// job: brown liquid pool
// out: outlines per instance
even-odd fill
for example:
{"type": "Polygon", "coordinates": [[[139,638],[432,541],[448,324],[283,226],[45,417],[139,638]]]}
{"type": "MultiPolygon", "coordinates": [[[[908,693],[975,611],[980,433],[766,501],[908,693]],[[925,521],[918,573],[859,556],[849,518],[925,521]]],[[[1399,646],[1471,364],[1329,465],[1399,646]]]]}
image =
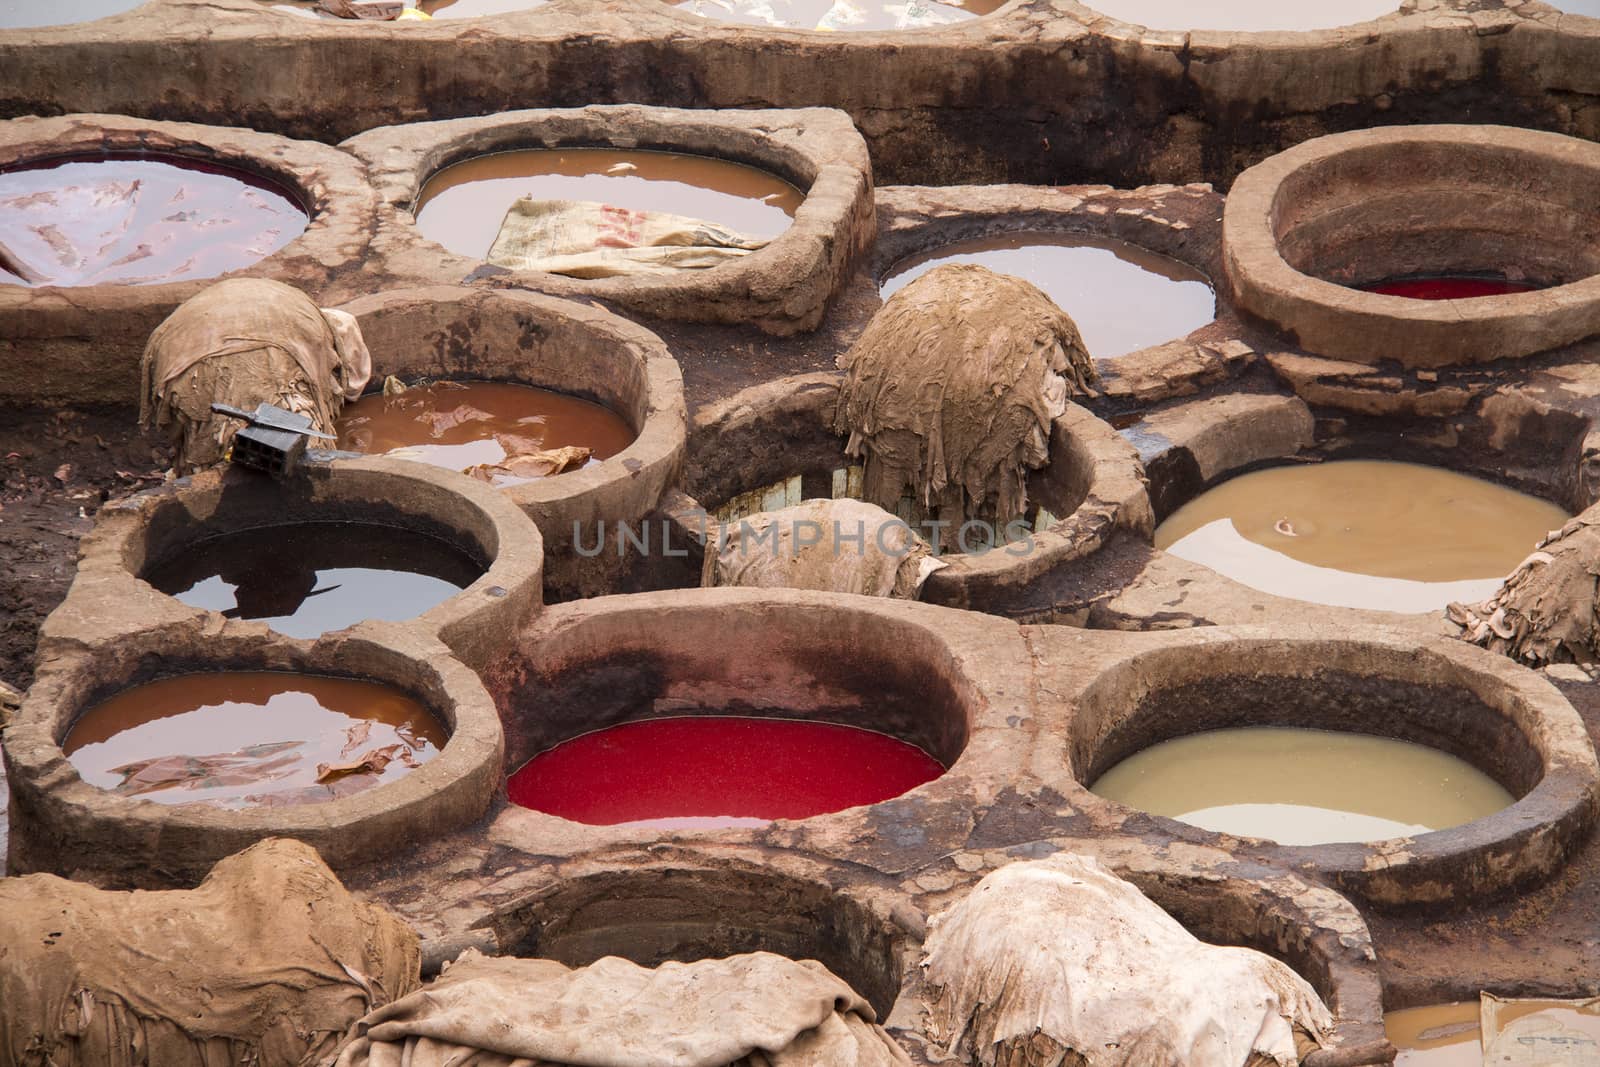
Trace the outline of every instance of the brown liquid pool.
{"type": "Polygon", "coordinates": [[[229,618],[257,620],[290,637],[313,637],[369,619],[400,621],[420,615],[481,577],[486,568],[461,550],[441,540],[402,528],[363,523],[309,522],[260,528],[206,538],[148,569],[142,577],[155,588],[192,606],[217,611],[229,618]]]}
{"type": "MultiPolygon", "coordinates": [[[[1491,1061],[1485,1056],[1482,1045],[1480,1001],[1470,1001],[1414,1008],[1385,1013],[1386,1035],[1397,1050],[1396,1067],[1483,1067],[1491,1061]]],[[[1530,999],[1503,1003],[1499,1008],[1502,1032],[1512,1023],[1544,1029],[1558,1025],[1571,1033],[1561,1033],[1560,1050],[1577,1058],[1550,1059],[1550,1067],[1600,1061],[1600,1015],[1561,1002],[1530,999]]]]}
{"type": "Polygon", "coordinates": [[[1473,602],[1487,598],[1548,532],[1564,526],[1568,513],[1551,503],[1484,480],[1430,466],[1388,461],[1351,460],[1271,468],[1228,479],[1179,509],[1156,529],[1155,546],[1266,593],[1332,606],[1416,613],[1440,610],[1452,601],[1473,602]]]}
{"type": "Polygon", "coordinates": [[[706,18],[747,24],[838,32],[885,31],[923,28],[962,22],[998,11],[1007,0],[964,0],[960,2],[940,2],[934,0],[743,0],[682,0],[674,5],[706,18]]]}
{"type": "Polygon", "coordinates": [[[176,158],[129,158],[112,156],[89,159],[66,159],[0,172],[0,280],[10,284],[81,286],[101,284],[147,284],[214,277],[248,266],[279,250],[302,233],[308,225],[307,213],[283,191],[252,175],[176,158]]]}
{"type": "Polygon", "coordinates": [[[579,148],[554,150],[521,150],[487,154],[448,166],[427,180],[421,191],[415,211],[418,229],[424,236],[461,255],[482,258],[488,254],[508,210],[519,198],[594,201],[634,210],[663,212],[720,223],[750,237],[773,238],[787,230],[805,194],[779,177],[756,168],[709,157],[667,152],[579,148]]]}
{"type": "Polygon", "coordinates": [[[1209,731],[1165,741],[1134,754],[1107,771],[1091,787],[1096,794],[1125,805],[1218,832],[1266,839],[1289,845],[1376,841],[1453,827],[1498,812],[1516,800],[1497,782],[1457,757],[1421,745],[1362,734],[1292,728],[1252,727],[1209,731]]]}
{"type": "Polygon", "coordinates": [[[1205,275],[1190,266],[1126,243],[1074,235],[1036,232],[993,236],[950,244],[896,264],[879,286],[885,298],[934,267],[949,263],[970,263],[1032,282],[1073,318],[1092,357],[1112,358],[1184,336],[1215,319],[1215,295],[1205,275]]]}
{"type": "Polygon", "coordinates": [[[148,0],[8,0],[0,5],[0,29],[42,27],[74,24],[92,21],[129,11],[144,4],[148,0]]]}
{"type": "MultiPolygon", "coordinates": [[[[415,387],[395,396],[369,395],[347,406],[337,425],[339,448],[371,454],[385,454],[457,470],[498,464],[508,456],[508,444],[521,453],[576,445],[592,449],[591,465],[621,453],[636,436],[623,418],[602,405],[548,390],[511,383],[443,381],[415,387]]],[[[533,479],[497,474],[488,480],[497,485],[513,485],[533,479]]]]}
{"type": "Polygon", "coordinates": [[[447,729],[416,700],[387,686],[359,680],[263,671],[241,671],[181,675],[130,688],[88,709],[71,728],[62,748],[85,782],[119,794],[170,804],[204,802],[227,807],[313,803],[355,793],[398,778],[436,755],[447,741],[447,729]]]}
{"type": "Polygon", "coordinates": [[[1321,4],[1298,3],[1281,0],[1210,0],[1202,5],[1186,0],[1082,0],[1092,10],[1119,20],[1153,29],[1175,30],[1266,31],[1300,31],[1338,27],[1375,19],[1395,12],[1400,6],[1399,0],[1342,0],[1321,4]]]}

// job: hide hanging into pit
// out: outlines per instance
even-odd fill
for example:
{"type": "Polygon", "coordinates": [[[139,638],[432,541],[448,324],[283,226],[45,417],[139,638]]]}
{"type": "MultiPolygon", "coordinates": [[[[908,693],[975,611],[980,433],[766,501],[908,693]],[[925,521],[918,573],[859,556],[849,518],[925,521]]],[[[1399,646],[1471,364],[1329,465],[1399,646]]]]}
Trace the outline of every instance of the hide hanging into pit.
{"type": "Polygon", "coordinates": [[[0,882],[0,1062],[28,1067],[290,1067],[331,1055],[356,1019],[417,987],[420,968],[418,937],[407,925],[380,907],[361,902],[344,889],[313,848],[297,841],[272,838],[219,862],[196,890],[160,892],[113,892],[42,873],[0,882]]]}
{"type": "Polygon", "coordinates": [[[1026,516],[1028,471],[1048,464],[1051,423],[1065,411],[1071,394],[1087,392],[1096,372],[1072,319],[1031,283],[973,265],[946,265],[933,269],[893,294],[838,363],[845,375],[834,420],[835,431],[848,435],[847,454],[865,458],[864,499],[892,512],[907,492],[918,509],[952,523],[981,519],[1000,527],[1026,516]]]}
{"type": "Polygon", "coordinates": [[[336,1067],[911,1067],[908,1057],[875,1023],[872,1008],[819,963],[757,953],[647,968],[610,956],[575,971],[550,960],[485,957],[470,949],[430,986],[373,1013],[357,1025],[354,1038],[339,1054],[336,1067]]]}
{"type": "Polygon", "coordinates": [[[340,311],[320,309],[308,296],[291,286],[265,279],[229,279],[212,285],[181,305],[151,334],[141,361],[140,425],[168,428],[179,447],[175,466],[181,474],[221,462],[241,422],[210,411],[214,401],[249,411],[264,402],[308,417],[316,430],[331,434],[343,403],[360,395],[371,375],[371,360],[354,317],[340,311]]]}
{"type": "Polygon", "coordinates": [[[1540,542],[1529,556],[1513,570],[1493,596],[1478,604],[1450,604],[1447,616],[1463,628],[1461,638],[1533,666],[1564,662],[1591,664],[1600,659],[1600,622],[1596,615],[1596,601],[1600,594],[1600,504],[1581,513],[1540,542]]]}
{"type": "Polygon", "coordinates": [[[1045,860],[1013,863],[988,875],[965,898],[933,918],[925,948],[925,979],[933,994],[928,1033],[965,1062],[988,1067],[1294,1067],[1332,1025],[1331,1015],[1308,983],[1280,961],[1253,950],[1204,944],[1133,886],[1089,858],[1062,852],[1045,860]]]}
{"type": "Polygon", "coordinates": [[[928,576],[945,565],[933,557],[932,547],[897,517],[872,504],[843,498],[810,500],[778,511],[757,513],[710,531],[701,581],[703,587],[729,586],[806,589],[915,600],[928,576]]]}

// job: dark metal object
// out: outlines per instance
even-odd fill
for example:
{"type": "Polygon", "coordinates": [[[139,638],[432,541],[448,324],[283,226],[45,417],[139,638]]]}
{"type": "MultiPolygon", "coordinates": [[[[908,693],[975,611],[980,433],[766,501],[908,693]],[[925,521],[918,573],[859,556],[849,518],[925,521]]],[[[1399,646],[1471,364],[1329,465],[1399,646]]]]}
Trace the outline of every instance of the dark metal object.
{"type": "Polygon", "coordinates": [[[211,411],[245,421],[246,426],[235,434],[230,455],[232,462],[282,478],[304,457],[309,437],[333,439],[333,435],[317,431],[307,417],[264,403],[251,412],[214,402],[211,411]]]}

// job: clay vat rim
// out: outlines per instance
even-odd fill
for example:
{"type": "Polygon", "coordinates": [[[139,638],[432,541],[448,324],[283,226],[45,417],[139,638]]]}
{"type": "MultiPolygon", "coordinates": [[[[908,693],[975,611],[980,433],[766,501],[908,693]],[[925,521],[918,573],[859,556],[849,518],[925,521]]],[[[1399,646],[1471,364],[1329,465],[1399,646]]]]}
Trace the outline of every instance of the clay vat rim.
{"type": "Polygon", "coordinates": [[[148,121],[121,115],[78,113],[44,118],[29,116],[0,121],[0,168],[19,167],[62,156],[90,156],[127,153],[184,158],[244,172],[281,189],[306,217],[306,227],[288,243],[263,258],[213,277],[153,283],[148,285],[32,286],[0,283],[0,311],[26,311],[29,304],[43,302],[65,308],[102,303],[173,307],[220,280],[237,277],[280,277],[284,267],[298,260],[351,259],[343,250],[337,229],[350,228],[365,242],[369,230],[372,195],[357,160],[331,146],[247,129],[180,122],[148,121]]]}
{"type": "Polygon", "coordinates": [[[180,872],[198,876],[217,860],[269,835],[298,837],[319,848],[332,866],[348,866],[390,855],[397,840],[409,844],[446,833],[450,823],[470,822],[487,809],[498,781],[503,740],[493,703],[478,676],[436,643],[389,643],[380,635],[352,634],[328,641],[310,642],[224,630],[197,635],[192,626],[163,622],[100,645],[55,649],[42,661],[37,678],[7,732],[5,755],[15,811],[30,814],[13,828],[13,855],[18,837],[36,833],[48,838],[113,836],[129,841],[128,852],[67,849],[56,859],[101,872],[146,867],[163,879],[180,872]],[[208,670],[273,670],[355,678],[392,686],[420,701],[450,729],[450,738],[434,758],[400,778],[347,797],[312,804],[230,810],[201,804],[171,805],[120,795],[84,782],[59,743],[84,710],[113,693],[143,682],[208,670]],[[186,647],[192,651],[167,661],[171,649],[186,647]],[[365,661],[356,670],[348,666],[352,653],[365,661]],[[162,661],[180,663],[180,670],[162,671],[162,661]],[[142,675],[141,661],[157,664],[149,675],[142,675]],[[352,836],[364,828],[387,833],[352,836]],[[467,819],[449,810],[465,807],[467,819]],[[205,650],[194,654],[198,636],[205,650]],[[107,685],[107,671],[119,680],[107,685]]]}
{"type": "MultiPolygon", "coordinates": [[[[658,634],[659,626],[691,616],[697,626],[736,625],[767,626],[777,617],[792,629],[810,625],[826,635],[837,631],[841,617],[854,625],[893,626],[903,635],[914,633],[938,658],[924,661],[948,665],[953,703],[945,714],[962,714],[963,742],[942,775],[890,799],[785,822],[813,834],[846,831],[866,843],[877,839],[876,818],[892,805],[952,802],[969,806],[972,787],[1003,779],[1014,784],[1034,780],[1026,758],[1006,745],[1041,729],[1019,691],[996,679],[997,670],[1010,679],[1027,670],[1028,658],[1014,624],[989,615],[968,612],[952,619],[949,609],[916,602],[782,589],[719,588],[680,590],[592,598],[554,605],[525,629],[519,655],[533,662],[552,659],[580,635],[598,632],[611,640],[610,649],[622,648],[612,635],[637,633],[632,624],[644,621],[646,634],[658,634]]],[[[764,841],[773,827],[679,830],[582,824],[504,802],[491,816],[490,836],[509,847],[543,855],[551,838],[567,840],[580,831],[593,848],[646,847],[655,841],[708,847],[764,841]]],[[[516,729],[508,726],[506,766],[527,757],[518,747],[516,729]]],[[[508,706],[516,697],[497,684],[496,699],[508,706]]],[[[881,731],[908,741],[900,730],[881,731]]],[[[513,676],[502,669],[496,680],[508,680],[513,676]]]]}
{"type": "Polygon", "coordinates": [[[1408,146],[1431,146],[1467,154],[1487,152],[1523,158],[1531,165],[1588,171],[1600,180],[1600,146],[1557,134],[1505,126],[1439,125],[1381,127],[1331,134],[1305,141],[1245,170],[1234,182],[1223,212],[1223,253],[1225,272],[1238,305],[1297,338],[1298,346],[1317,354],[1369,364],[1391,359],[1408,368],[1430,368],[1526,357],[1574,343],[1600,331],[1600,271],[1560,286],[1522,293],[1452,301],[1425,301],[1365,292],[1298,271],[1283,255],[1273,220],[1284,186],[1305,170],[1344,155],[1390,156],[1408,146]]]}
{"type": "MultiPolygon", "coordinates": [[[[1488,897],[1544,879],[1566,862],[1545,852],[1583,838],[1600,814],[1600,764],[1580,715],[1554,685],[1531,670],[1464,642],[1394,629],[1365,626],[1287,625],[1279,627],[1231,626],[1187,631],[1104,657],[1094,678],[1072,697],[1074,709],[1059,754],[1064,775],[1072,779],[1075,801],[1088,808],[1151,820],[1166,837],[1227,847],[1230,842],[1333,878],[1338,886],[1379,905],[1403,906],[1441,899],[1458,902],[1488,897]],[[1353,662],[1341,667],[1351,673],[1406,684],[1461,688],[1520,735],[1540,764],[1538,780],[1509,807],[1462,825],[1408,837],[1308,846],[1285,845],[1266,839],[1216,833],[1103,798],[1079,780],[1073,749],[1084,747],[1090,756],[1112,731],[1137,721],[1148,698],[1172,687],[1174,664],[1187,684],[1249,675],[1308,679],[1317,671],[1329,669],[1337,656],[1353,662]],[[1083,707],[1091,700],[1121,709],[1107,715],[1098,738],[1087,738],[1083,707]],[[1296,655],[1316,654],[1316,666],[1295,670],[1296,655]],[[1442,872],[1454,865],[1473,868],[1470,879],[1442,872]]],[[[1286,713],[1262,715],[1237,725],[1284,723],[1286,713]]],[[[1497,781],[1504,779],[1468,758],[1497,781]]]]}
{"type": "MultiPolygon", "coordinates": [[[[139,575],[165,554],[151,551],[150,521],[157,515],[195,505],[208,517],[228,508],[227,493],[242,489],[255,497],[272,486],[252,473],[228,469],[204,471],[166,486],[106,504],[80,545],[78,572],[56,619],[46,619],[40,652],[49,640],[77,641],[116,640],[119,631],[136,630],[145,620],[204,620],[226,632],[264,632],[276,639],[313,643],[346,635],[358,637],[392,628],[425,634],[444,643],[469,664],[478,665],[515,639],[509,630],[537,610],[542,600],[543,542],[538,528],[522,511],[491,488],[454,472],[390,458],[338,458],[307,463],[298,478],[309,480],[308,491],[346,502],[345,519],[362,513],[398,485],[422,497],[400,514],[445,528],[444,536],[459,549],[477,540],[480,531],[493,541],[486,562],[475,546],[465,548],[484,568],[471,584],[411,619],[392,622],[369,619],[308,639],[289,638],[255,621],[223,619],[220,613],[190,606],[155,589],[139,575]],[[110,611],[89,605],[113,599],[110,611]],[[452,508],[466,509],[461,518],[452,508]]],[[[218,533],[255,528],[261,524],[228,525],[218,533]]],[[[179,547],[198,541],[178,539],[179,547]]]]}
{"type": "MultiPolygon", "coordinates": [[[[489,314],[499,307],[518,308],[591,334],[621,361],[632,360],[639,370],[645,391],[633,441],[623,450],[597,465],[496,490],[534,519],[570,523],[588,498],[598,493],[633,498],[635,485],[645,492],[643,498],[624,500],[621,514],[602,517],[630,521],[648,513],[660,499],[660,490],[650,491],[657,480],[666,485],[682,463],[687,446],[687,415],[682,370],[665,342],[652,331],[608,311],[572,300],[523,290],[489,290],[458,286],[426,286],[380,290],[338,306],[357,317],[387,313],[415,301],[458,306],[463,316],[489,314]]],[[[567,529],[551,530],[545,540],[554,549],[568,541],[567,529]]],[[[499,368],[488,368],[485,380],[512,381],[495,375],[499,368]]]]}
{"type": "MultiPolygon", "coordinates": [[[[627,846],[589,848],[563,863],[560,870],[501,903],[477,905],[483,913],[467,921],[469,928],[492,930],[501,947],[501,955],[516,955],[515,950],[536,941],[550,922],[539,918],[543,905],[575,896],[560,907],[559,918],[567,920],[584,907],[606,899],[606,884],[659,885],[664,879],[702,875],[734,880],[753,887],[775,886],[816,893],[820,912],[852,911],[872,924],[888,952],[891,973],[883,976],[890,999],[886,1006],[873,1005],[882,1026],[908,1002],[907,989],[922,939],[901,918],[906,912],[917,913],[908,893],[881,875],[864,878],[857,867],[822,854],[786,849],[778,856],[741,847],[712,849],[693,842],[662,849],[627,846]]],[[[857,952],[851,962],[862,969],[871,967],[857,952]]],[[[818,958],[780,953],[792,959],[818,958]]],[[[784,914],[775,905],[772,918],[784,914]]],[[[866,999],[869,995],[858,987],[855,991],[866,999]]]]}
{"type": "MultiPolygon", "coordinates": [[[[1093,474],[1083,499],[1070,515],[1062,516],[1046,531],[1033,535],[1037,548],[1026,556],[1009,555],[1003,548],[977,554],[956,554],[943,557],[949,565],[928,578],[924,594],[964,597],[973,588],[990,583],[1024,584],[1055,567],[1089,557],[1121,529],[1132,529],[1148,540],[1153,530],[1153,515],[1145,489],[1143,468],[1134,449],[1112,426],[1075,401],[1054,421],[1052,434],[1076,445],[1076,453],[1092,465],[1093,474]]],[[[747,389],[699,410],[691,427],[689,455],[693,457],[695,438],[719,437],[733,421],[745,423],[766,417],[807,418],[833,403],[840,377],[835,371],[783,377],[747,389]]],[[[693,486],[682,486],[689,505],[713,511],[694,495],[693,486]]],[[[842,437],[839,456],[844,459],[842,437]]]]}
{"type": "Polygon", "coordinates": [[[617,103],[576,108],[519,110],[481,117],[438,120],[372,129],[340,143],[340,147],[365,163],[381,204],[376,232],[403,256],[426,258],[415,272],[572,296],[593,296],[640,307],[650,315],[682,321],[749,322],[778,334],[815,327],[860,249],[862,221],[871,211],[871,168],[865,142],[847,115],[831,108],[698,110],[617,103]],[[789,227],[765,246],[737,260],[700,270],[661,275],[583,279],[541,272],[497,268],[480,259],[453,252],[421,235],[410,212],[426,179],[446,164],[476,154],[512,147],[536,148],[540,129],[555,143],[581,141],[592,147],[662,148],[696,154],[697,144],[714,138],[720,158],[774,173],[806,191],[789,227]],[[812,299],[795,295],[820,284],[828,290],[812,299]]]}

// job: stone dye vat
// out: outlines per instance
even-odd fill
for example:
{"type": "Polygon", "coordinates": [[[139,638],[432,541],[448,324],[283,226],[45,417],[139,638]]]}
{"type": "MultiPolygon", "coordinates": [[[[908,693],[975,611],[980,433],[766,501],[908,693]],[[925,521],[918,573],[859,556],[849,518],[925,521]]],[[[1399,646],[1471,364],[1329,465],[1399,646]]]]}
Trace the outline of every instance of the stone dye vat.
{"type": "Polygon", "coordinates": [[[755,168],[712,157],[656,151],[625,151],[597,148],[497,152],[457,162],[431,176],[421,189],[415,210],[419,232],[462,256],[487,257],[511,205],[517,200],[590,201],[635,212],[661,212],[710,221],[755,238],[774,239],[787,229],[804,195],[783,179],[755,168]]]}
{"type": "Polygon", "coordinates": [[[174,156],[137,156],[110,155],[37,161],[0,173],[0,283],[48,286],[140,285],[210,278],[249,266],[281,249],[305,230],[308,216],[287,192],[253,174],[174,156]]]}
{"type": "Polygon", "coordinates": [[[1178,0],[1083,0],[1084,6],[1095,12],[1132,24],[1145,26],[1153,30],[1270,31],[1301,31],[1327,29],[1361,23],[1396,13],[1399,7],[1397,0],[1341,0],[1335,3],[1316,5],[1284,4],[1269,0],[1213,0],[1199,6],[1178,0]]]}
{"type": "Polygon", "coordinates": [[[73,724],[61,747],[85,782],[124,796],[135,796],[165,804],[206,803],[226,807],[314,803],[352,794],[401,777],[434,757],[447,741],[448,732],[420,702],[401,692],[366,681],[272,672],[214,672],[176,676],[126,689],[87,709],[73,724]]]}
{"type": "Polygon", "coordinates": [[[977,263],[997,272],[1021,277],[1037,286],[1075,320],[1089,354],[1097,359],[1110,359],[1184,336],[1214,320],[1215,296],[1203,274],[1188,265],[1122,242],[1070,234],[1025,233],[998,235],[959,242],[895,263],[878,287],[885,298],[933,267],[946,263],[977,263]]]}
{"type": "Polygon", "coordinates": [[[114,636],[53,655],[39,673],[26,705],[7,729],[5,751],[12,793],[11,869],[17,873],[95,870],[103,882],[120,886],[167,885],[199,876],[207,865],[267,837],[294,837],[312,845],[336,868],[398,855],[439,834],[472,823],[486,811],[500,782],[503,737],[492,702],[474,674],[423,632],[390,629],[379,641],[357,636],[316,644],[225,630],[219,633],[181,622],[159,622],[145,629],[112,623],[114,636]]]}
{"type": "Polygon", "coordinates": [[[780,0],[776,3],[745,0],[678,0],[677,6],[709,19],[762,26],[844,32],[909,30],[955,24],[993,13],[1005,5],[1006,0],[908,0],[904,3],[882,0],[851,3],[846,0],[780,0]]]}
{"type": "Polygon", "coordinates": [[[220,612],[225,618],[262,622],[291,637],[313,637],[371,619],[402,621],[417,617],[469,586],[485,572],[484,564],[448,541],[399,527],[364,522],[305,522],[256,526],[200,538],[184,545],[181,552],[156,560],[140,576],[152,586],[190,606],[220,612]]]}
{"type": "Polygon", "coordinates": [[[1451,828],[1497,812],[1515,801],[1503,787],[1461,759],[1421,746],[1379,737],[1278,727],[1228,729],[1188,735],[1147,748],[1114,766],[1091,785],[1095,792],[1108,799],[1217,832],[1264,838],[1288,845],[1314,845],[1348,841],[1374,841],[1451,828]]]}
{"type": "MultiPolygon", "coordinates": [[[[686,435],[682,372],[660,337],[620,317],[586,303],[530,293],[453,287],[430,287],[412,290],[387,290],[352,301],[341,309],[355,316],[374,354],[374,383],[392,375],[406,382],[432,381],[439,396],[455,396],[454,382],[476,383],[508,401],[542,397],[584,416],[582,436],[571,443],[596,445],[599,460],[555,476],[501,478],[499,471],[483,471],[540,528],[547,555],[547,589],[551,600],[614,590],[617,569],[627,564],[611,552],[597,558],[579,557],[572,548],[576,530],[588,547],[620,526],[641,527],[681,467],[686,435]]],[[[397,399],[371,396],[346,409],[349,413],[396,404],[403,413],[408,392],[397,399]]],[[[437,440],[468,441],[479,435],[475,418],[447,431],[437,440]]],[[[481,412],[530,417],[521,407],[473,404],[481,412]]],[[[518,439],[551,429],[547,422],[512,431],[518,439]]],[[[346,436],[347,445],[365,449],[356,426],[346,436]]],[[[491,440],[470,447],[505,452],[503,444],[491,440]]],[[[471,462],[489,462],[492,455],[474,453],[471,462]]],[[[531,446],[529,441],[509,441],[518,450],[531,446]]]]}
{"type": "MultiPolygon", "coordinates": [[[[1072,403],[1066,413],[1052,424],[1048,465],[1030,475],[1028,486],[1031,532],[1025,539],[994,548],[988,529],[947,529],[939,536],[948,566],[929,577],[920,595],[924,601],[1002,612],[1025,612],[1030,580],[1089,557],[1120,534],[1143,535],[1153,522],[1132,448],[1106,424],[1072,403]]],[[[858,496],[861,472],[844,457],[844,440],[830,428],[839,392],[835,375],[810,375],[776,381],[746,391],[698,412],[691,437],[684,490],[719,521],[737,522],[742,515],[812,498],[858,496]]],[[[688,534],[704,536],[704,519],[679,513],[688,534]]]]}
{"type": "MultiPolygon", "coordinates": [[[[1070,728],[1069,765],[1078,782],[1096,784],[1131,756],[1149,755],[1188,775],[1200,788],[1175,805],[1188,811],[1233,804],[1294,803],[1388,818],[1406,845],[1353,843],[1346,835],[1379,829],[1350,822],[1335,826],[1322,813],[1242,810],[1224,814],[1287,817],[1256,829],[1286,827],[1308,843],[1255,843],[1256,850],[1314,868],[1339,888],[1382,906],[1415,906],[1431,900],[1493,895],[1540,880],[1559,868],[1565,848],[1553,841],[1592,821],[1597,774],[1593,746],[1570,705],[1537,674],[1458,642],[1379,630],[1341,640],[1308,639],[1286,625],[1270,636],[1265,630],[1201,628],[1176,641],[1169,636],[1102,673],[1082,694],[1070,728]],[[1360,759],[1342,775],[1325,761],[1337,753],[1314,740],[1298,755],[1289,729],[1339,732],[1345,764],[1360,759]],[[1370,742],[1372,738],[1406,742],[1429,751],[1413,754],[1370,742]],[[1427,794],[1443,791],[1450,806],[1429,810],[1427,794]],[[1522,833],[1534,821],[1548,827],[1536,843],[1522,833]],[[1268,768],[1247,771],[1251,752],[1265,756],[1268,768]],[[1310,759],[1303,774],[1281,765],[1288,759],[1310,759]],[[1250,733],[1206,740],[1207,732],[1237,730],[1250,733]],[[1435,830],[1428,822],[1451,823],[1476,814],[1470,821],[1435,830]],[[1385,783],[1357,796],[1361,782],[1385,783]],[[1433,752],[1467,763],[1474,775],[1433,752]],[[1269,796],[1275,781],[1289,792],[1269,796]]],[[[1194,840],[1217,840],[1212,832],[1162,818],[1159,823],[1194,840]]],[[[1139,799],[1165,803],[1167,799],[1148,792],[1139,799]]],[[[1228,831],[1239,835],[1245,828],[1230,820],[1228,831]]]]}
{"type": "Polygon", "coordinates": [[[871,168],[863,141],[845,114],[826,111],[688,110],[622,105],[527,111],[375,129],[344,142],[343,147],[367,163],[384,206],[376,239],[396,277],[414,285],[454,283],[520,287],[607,300],[630,310],[669,320],[750,324],[779,336],[813,329],[873,235],[871,168]],[[586,200],[621,198],[620,209],[661,204],[661,185],[639,176],[648,170],[664,179],[672,221],[519,196],[541,187],[586,200]],[[616,272],[615,260],[625,252],[630,260],[688,253],[701,268],[616,272]],[[458,202],[477,220],[461,234],[442,232],[445,245],[429,237],[420,215],[445,220],[458,202]],[[473,176],[508,185],[491,201],[471,182],[429,194],[429,184],[473,176]],[[516,218],[502,267],[484,260],[514,204],[516,218]],[[604,265],[577,255],[532,255],[534,249],[593,248],[606,233],[604,265]],[[521,170],[529,160],[540,160],[545,178],[507,177],[495,169],[521,170]],[[704,211],[720,224],[714,231],[682,221],[704,211]],[[711,183],[710,200],[696,202],[689,193],[711,183]],[[574,175],[551,173],[560,158],[574,175]],[[621,163],[636,169],[592,175],[621,163]],[[761,201],[773,195],[788,209],[761,201]],[[740,214],[721,219],[731,204],[740,214]],[[651,198],[629,203],[637,191],[651,198]]]}
{"type": "Polygon", "coordinates": [[[778,718],[744,718],[712,714],[631,722],[575,738],[538,755],[510,776],[507,789],[513,803],[588,824],[651,823],[660,826],[707,827],[763,824],[774,819],[799,819],[889,799],[941,775],[946,769],[925,752],[896,738],[851,726],[778,718]]]}
{"type": "Polygon", "coordinates": [[[1392,360],[1406,367],[1428,368],[1520,357],[1563,346],[1600,332],[1600,263],[1595,236],[1600,233],[1600,148],[1583,141],[1510,127],[1441,125],[1361,130],[1315,138],[1241,173],[1229,194],[1224,218],[1223,257],[1239,306],[1296,337],[1298,348],[1363,364],[1392,360]],[[1478,274],[1536,285],[1537,291],[1446,301],[1407,300],[1361,289],[1390,279],[1478,274]]]}
{"type": "Polygon", "coordinates": [[[1179,508],[1155,530],[1155,547],[1209,568],[1244,585],[1280,596],[1334,606],[1413,613],[1441,610],[1452,601],[1473,602],[1487,598],[1548,532],[1566,523],[1566,511],[1550,503],[1489,482],[1438,468],[1386,461],[1348,460],[1270,468],[1231,478],[1179,508]]]}
{"type": "Polygon", "coordinates": [[[0,121],[0,246],[0,332],[0,358],[11,372],[0,385],[0,403],[126,405],[138,396],[140,356],[151,333],[176,307],[221,277],[271,277],[323,301],[340,276],[364,263],[375,210],[375,197],[357,160],[329,146],[232,127],[213,127],[104,115],[68,115],[0,121]]]}

